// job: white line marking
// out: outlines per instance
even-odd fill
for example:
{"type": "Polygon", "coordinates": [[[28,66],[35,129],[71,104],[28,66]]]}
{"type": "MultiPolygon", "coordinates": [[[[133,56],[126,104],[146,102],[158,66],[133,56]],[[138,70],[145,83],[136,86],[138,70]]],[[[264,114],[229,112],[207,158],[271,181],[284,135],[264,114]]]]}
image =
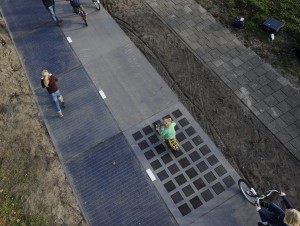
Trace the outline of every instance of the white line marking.
{"type": "Polygon", "coordinates": [[[69,37],[67,37],[68,42],[71,43],[72,41],[73,40],[69,37]]]}
{"type": "Polygon", "coordinates": [[[152,172],[151,169],[147,169],[146,171],[151,180],[154,181],[156,180],[156,178],[152,172]]]}
{"type": "Polygon", "coordinates": [[[104,100],[106,97],[105,92],[104,94],[103,90],[100,90],[99,93],[104,100]]]}

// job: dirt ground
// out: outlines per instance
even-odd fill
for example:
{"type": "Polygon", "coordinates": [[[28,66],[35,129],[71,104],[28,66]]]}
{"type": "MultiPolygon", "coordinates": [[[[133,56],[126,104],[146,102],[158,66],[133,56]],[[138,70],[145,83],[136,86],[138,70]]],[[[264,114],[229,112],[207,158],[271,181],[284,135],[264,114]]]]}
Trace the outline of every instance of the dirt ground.
{"type": "MultiPolygon", "coordinates": [[[[104,0],[103,3],[121,27],[141,50],[182,101],[202,127],[214,141],[228,160],[241,176],[253,182],[262,190],[277,188],[287,193],[294,205],[300,207],[300,164],[266,128],[233,94],[219,78],[210,71],[195,57],[175,34],[163,23],[143,0],[104,0]]],[[[0,200],[2,204],[0,212],[0,217],[6,222],[28,222],[31,215],[42,217],[46,219],[47,225],[86,225],[61,166],[44,124],[39,116],[35,101],[20,63],[17,54],[1,19],[0,24],[0,39],[6,40],[6,45],[0,47],[0,87],[3,95],[0,101],[0,200]],[[20,212],[10,212],[14,203],[6,200],[7,204],[3,204],[8,194],[14,195],[16,202],[22,200],[24,208],[20,208],[20,212]]]]}

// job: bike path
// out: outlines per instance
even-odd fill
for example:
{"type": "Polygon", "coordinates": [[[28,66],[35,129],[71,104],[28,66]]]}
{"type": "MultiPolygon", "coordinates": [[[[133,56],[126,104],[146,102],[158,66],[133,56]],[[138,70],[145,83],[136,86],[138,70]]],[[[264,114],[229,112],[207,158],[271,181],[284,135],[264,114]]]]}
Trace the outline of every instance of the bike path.
{"type": "Polygon", "coordinates": [[[61,29],[47,22],[50,18],[44,16],[45,10],[42,5],[38,8],[35,2],[9,1],[1,0],[1,10],[19,54],[32,89],[37,100],[38,106],[79,204],[89,225],[171,225],[175,224],[186,225],[208,225],[212,223],[216,225],[252,225],[258,220],[255,212],[246,218],[244,213],[254,210],[241,197],[236,184],[238,176],[219,151],[184,107],[144,57],[103,9],[100,13],[94,10],[92,4],[85,3],[85,8],[89,13],[88,17],[89,27],[85,28],[80,18],[72,15],[70,6],[63,1],[57,1],[57,12],[64,17],[64,24],[61,29]],[[171,115],[178,120],[178,134],[185,153],[170,153],[157,138],[149,124],[154,120],[161,119],[167,115],[171,115]],[[63,119],[58,118],[47,93],[39,87],[40,73],[45,67],[59,76],[60,80],[59,85],[67,104],[63,119]],[[42,19],[32,23],[33,15],[42,19]],[[23,12],[20,18],[13,12],[23,12]],[[32,6],[34,11],[23,13],[32,6]],[[233,207],[242,207],[243,213],[238,209],[233,207]]]}

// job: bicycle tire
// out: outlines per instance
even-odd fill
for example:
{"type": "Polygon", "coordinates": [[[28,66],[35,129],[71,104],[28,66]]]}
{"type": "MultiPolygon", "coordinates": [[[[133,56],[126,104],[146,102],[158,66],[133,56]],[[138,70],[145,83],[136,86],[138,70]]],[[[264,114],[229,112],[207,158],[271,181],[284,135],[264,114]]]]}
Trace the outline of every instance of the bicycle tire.
{"type": "Polygon", "coordinates": [[[241,192],[248,202],[255,206],[256,202],[256,199],[257,195],[252,195],[246,192],[246,191],[250,191],[252,187],[246,180],[242,179],[241,178],[238,182],[238,186],[239,186],[241,192]]]}
{"type": "Polygon", "coordinates": [[[97,10],[100,11],[101,7],[100,8],[100,4],[97,0],[93,0],[94,5],[95,5],[97,10]]]}

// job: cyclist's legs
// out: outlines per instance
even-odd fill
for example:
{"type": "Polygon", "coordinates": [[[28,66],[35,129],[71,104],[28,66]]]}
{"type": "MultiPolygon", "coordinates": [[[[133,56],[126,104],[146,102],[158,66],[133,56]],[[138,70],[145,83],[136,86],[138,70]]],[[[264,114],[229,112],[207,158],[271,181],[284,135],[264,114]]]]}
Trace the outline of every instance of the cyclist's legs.
{"type": "Polygon", "coordinates": [[[268,208],[271,212],[273,212],[276,216],[285,215],[285,212],[279,207],[275,204],[271,202],[268,208]]]}

